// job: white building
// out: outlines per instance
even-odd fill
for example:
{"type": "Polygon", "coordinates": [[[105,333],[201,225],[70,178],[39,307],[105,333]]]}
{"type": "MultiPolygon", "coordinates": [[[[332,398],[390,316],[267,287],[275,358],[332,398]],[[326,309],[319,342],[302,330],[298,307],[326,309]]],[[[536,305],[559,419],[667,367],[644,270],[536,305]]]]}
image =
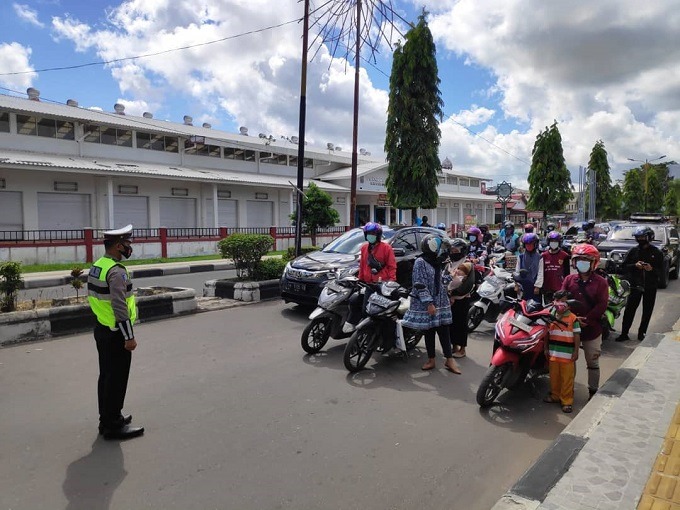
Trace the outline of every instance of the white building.
{"type": "MultiPolygon", "coordinates": [[[[211,129],[210,125],[194,126],[187,115],[182,123],[157,120],[147,113],[140,117],[125,114],[123,105],[115,105],[115,114],[81,108],[71,99],[65,106],[40,101],[38,91],[29,88],[29,99],[0,95],[0,231],[55,230],[111,228],[131,223],[137,228],[264,227],[289,225],[295,199],[291,182],[296,182],[298,147],[295,139],[274,139],[264,134],[253,136],[243,127],[239,135],[211,129]]],[[[482,179],[453,173],[445,163],[440,178],[438,209],[419,212],[429,217],[430,223],[463,224],[465,216],[475,216],[479,222],[493,222],[495,197],[481,194],[482,179]]],[[[337,151],[329,143],[327,149],[305,147],[305,186],[312,181],[331,194],[343,225],[349,225],[351,153],[337,151]]],[[[363,152],[359,157],[357,190],[358,218],[392,224],[411,221],[410,212],[396,210],[387,204],[385,182],[388,164],[363,152]]]]}

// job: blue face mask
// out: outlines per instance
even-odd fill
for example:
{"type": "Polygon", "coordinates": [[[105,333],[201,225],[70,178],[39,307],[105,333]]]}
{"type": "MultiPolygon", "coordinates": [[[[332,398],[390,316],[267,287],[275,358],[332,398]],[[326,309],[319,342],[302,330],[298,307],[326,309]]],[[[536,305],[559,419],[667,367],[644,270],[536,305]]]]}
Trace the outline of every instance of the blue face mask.
{"type": "Polygon", "coordinates": [[[474,235],[470,235],[468,238],[470,242],[474,243],[477,240],[477,236],[474,235]]]}
{"type": "Polygon", "coordinates": [[[377,236],[375,235],[370,234],[366,235],[366,240],[371,244],[375,244],[377,240],[377,236]]]}
{"type": "Polygon", "coordinates": [[[577,261],[576,262],[576,268],[579,273],[586,273],[590,271],[591,263],[590,261],[584,260],[579,260],[577,261]]]}

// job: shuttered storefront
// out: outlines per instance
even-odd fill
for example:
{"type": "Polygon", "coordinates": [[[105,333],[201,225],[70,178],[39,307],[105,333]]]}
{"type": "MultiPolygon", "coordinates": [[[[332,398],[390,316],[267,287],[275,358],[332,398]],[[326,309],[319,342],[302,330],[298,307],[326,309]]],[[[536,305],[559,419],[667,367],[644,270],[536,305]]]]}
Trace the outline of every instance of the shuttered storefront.
{"type": "Polygon", "coordinates": [[[114,223],[113,228],[119,228],[131,224],[136,228],[149,228],[149,216],[148,197],[140,196],[126,196],[116,195],[113,200],[114,204],[114,223]]]}
{"type": "Polygon", "coordinates": [[[247,227],[269,227],[274,225],[273,220],[273,202],[267,201],[259,201],[247,200],[247,227]]]}
{"type": "Polygon", "coordinates": [[[160,226],[170,228],[194,228],[197,226],[196,217],[196,199],[192,198],[162,197],[159,200],[159,208],[160,226]]]}

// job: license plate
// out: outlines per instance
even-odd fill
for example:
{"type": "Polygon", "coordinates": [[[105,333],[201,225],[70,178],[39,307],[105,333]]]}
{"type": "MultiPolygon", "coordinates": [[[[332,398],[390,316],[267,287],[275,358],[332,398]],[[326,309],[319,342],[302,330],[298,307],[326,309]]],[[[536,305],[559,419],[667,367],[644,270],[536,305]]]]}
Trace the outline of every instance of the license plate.
{"type": "Polygon", "coordinates": [[[509,322],[512,326],[513,326],[524,331],[525,332],[530,333],[531,331],[531,327],[526,324],[516,320],[517,319],[511,318],[510,317],[509,322]]]}
{"type": "Polygon", "coordinates": [[[302,283],[292,282],[284,282],[283,289],[286,291],[302,293],[306,292],[306,284],[302,283]]]}

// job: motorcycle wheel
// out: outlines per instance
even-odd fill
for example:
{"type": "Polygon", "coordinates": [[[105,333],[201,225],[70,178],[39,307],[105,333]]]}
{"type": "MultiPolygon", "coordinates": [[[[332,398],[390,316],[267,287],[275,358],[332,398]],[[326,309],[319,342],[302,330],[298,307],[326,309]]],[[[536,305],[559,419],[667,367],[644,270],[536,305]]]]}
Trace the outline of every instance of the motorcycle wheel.
{"type": "Polygon", "coordinates": [[[355,331],[346,346],[343,357],[344,364],[347,370],[352,373],[360,371],[370,359],[374,349],[374,343],[373,338],[375,334],[374,330],[368,326],[359,330],[355,331]]]}
{"type": "Polygon", "coordinates": [[[490,366],[481,383],[476,395],[476,400],[479,406],[483,408],[491,406],[494,402],[496,398],[503,389],[502,382],[507,371],[511,366],[511,364],[506,364],[501,366],[490,366]]]}
{"type": "Polygon", "coordinates": [[[414,349],[418,345],[421,340],[423,336],[423,332],[406,328],[404,329],[405,343],[407,351],[414,349]]]}
{"type": "Polygon", "coordinates": [[[306,353],[310,354],[316,354],[325,346],[330,336],[331,320],[330,318],[326,317],[327,318],[315,319],[307,325],[303,331],[301,338],[301,346],[306,353]]]}
{"type": "Polygon", "coordinates": [[[467,322],[468,332],[473,332],[479,325],[483,319],[484,315],[484,311],[477,306],[474,305],[469,308],[467,322]]]}

